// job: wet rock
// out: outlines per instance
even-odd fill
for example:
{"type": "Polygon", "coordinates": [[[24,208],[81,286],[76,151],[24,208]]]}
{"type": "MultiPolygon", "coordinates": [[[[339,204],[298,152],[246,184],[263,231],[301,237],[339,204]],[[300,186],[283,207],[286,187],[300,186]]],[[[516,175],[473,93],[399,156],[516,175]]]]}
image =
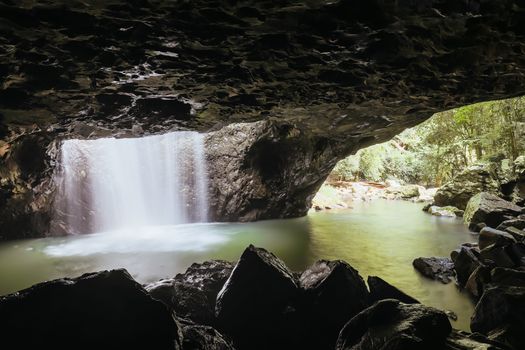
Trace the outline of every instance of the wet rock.
{"type": "Polygon", "coordinates": [[[130,348],[180,349],[181,338],[178,326],[168,310],[162,303],[152,299],[144,289],[124,270],[112,270],[88,274],[72,279],[65,278],[39,284],[27,289],[0,298],[0,324],[5,344],[16,344],[20,348],[54,348],[59,344],[78,344],[83,348],[98,348],[103,347],[130,348]]]}
{"type": "Polygon", "coordinates": [[[513,218],[515,219],[506,220],[501,223],[497,228],[499,230],[505,230],[506,228],[513,227],[520,230],[524,230],[525,228],[525,219],[519,218],[513,218]]]}
{"type": "Polygon", "coordinates": [[[462,288],[466,284],[470,276],[475,269],[480,265],[479,258],[479,250],[476,245],[464,244],[458,250],[451,253],[451,257],[454,264],[454,269],[456,273],[457,282],[462,288]]]}
{"type": "Polygon", "coordinates": [[[499,184],[495,179],[495,175],[488,167],[480,165],[474,165],[464,170],[454,177],[451,181],[440,187],[434,197],[434,205],[439,206],[453,206],[458,208],[461,210],[465,210],[468,202],[473,196],[481,192],[485,192],[497,194],[499,193],[499,184]]]}
{"type": "Polygon", "coordinates": [[[178,274],[175,278],[161,281],[150,284],[145,287],[154,298],[161,301],[176,313],[180,317],[186,318],[196,323],[206,325],[215,325],[215,304],[217,296],[219,292],[230,275],[234,267],[233,263],[221,260],[213,260],[200,263],[194,263],[182,274],[178,274]]]}
{"type": "Polygon", "coordinates": [[[516,266],[518,262],[513,259],[512,249],[512,245],[502,246],[492,245],[480,251],[479,260],[483,265],[488,266],[508,267],[512,267],[516,266]]]}
{"type": "Polygon", "coordinates": [[[431,215],[438,216],[455,217],[459,217],[463,215],[463,211],[457,208],[452,206],[448,206],[440,207],[433,205],[431,205],[427,210],[431,215]]]}
{"type": "Polygon", "coordinates": [[[241,349],[248,348],[266,348],[274,346],[282,341],[283,335],[279,333],[283,326],[284,316],[287,306],[293,298],[297,296],[298,288],[293,275],[287,268],[284,263],[266,250],[250,245],[243,253],[228,279],[217,296],[216,307],[216,314],[219,330],[232,337],[236,347],[241,349]],[[253,344],[253,339],[258,339],[257,344],[253,344]]]}
{"type": "Polygon", "coordinates": [[[302,302],[300,310],[304,328],[303,333],[307,335],[307,343],[313,348],[333,348],[339,331],[347,321],[370,305],[369,302],[370,296],[364,281],[357,271],[344,261],[330,261],[320,260],[303,272],[299,279],[303,294],[302,302]]]}
{"type": "Polygon", "coordinates": [[[483,293],[485,285],[492,281],[491,276],[491,268],[481,265],[480,265],[471,273],[464,287],[475,299],[479,298],[483,293]]]}
{"type": "Polygon", "coordinates": [[[524,242],[525,240],[525,232],[524,230],[520,230],[514,227],[507,227],[504,231],[512,235],[516,241],[520,242],[524,242]]]}
{"type": "Polygon", "coordinates": [[[397,288],[391,285],[379,277],[375,276],[369,276],[367,279],[367,283],[369,287],[371,300],[372,303],[385,299],[396,299],[404,303],[411,304],[415,303],[419,303],[419,301],[403,292],[397,288]]]}
{"type": "Polygon", "coordinates": [[[479,238],[479,247],[481,250],[489,246],[494,244],[498,246],[503,246],[509,244],[517,242],[512,235],[504,231],[498,230],[489,227],[485,227],[480,231],[479,238]]]}
{"type": "Polygon", "coordinates": [[[471,328],[473,332],[478,332],[498,340],[502,341],[516,349],[520,349],[525,342],[525,334],[522,329],[525,329],[525,288],[512,286],[493,286],[487,288],[476,306],[474,313],[471,320],[471,328]]]}
{"type": "Polygon", "coordinates": [[[496,227],[503,222],[519,215],[522,208],[495,195],[484,192],[482,192],[471,198],[465,211],[464,220],[471,230],[475,230],[477,225],[481,223],[491,227],[496,227]]]}
{"type": "Polygon", "coordinates": [[[445,284],[451,282],[455,275],[454,270],[454,264],[451,259],[447,258],[430,257],[430,258],[419,257],[413,261],[413,265],[415,269],[425,276],[432,279],[437,280],[445,284]]]}
{"type": "Polygon", "coordinates": [[[364,349],[370,350],[381,349],[399,350],[412,349],[422,349],[427,348],[431,349],[444,348],[446,340],[452,330],[450,323],[445,313],[436,309],[419,304],[403,304],[397,300],[387,299],[376,303],[350,320],[340,332],[336,347],[337,350],[364,349]]]}
{"type": "Polygon", "coordinates": [[[182,342],[182,350],[234,350],[234,348],[230,341],[227,339],[215,329],[209,326],[198,325],[182,320],[180,322],[183,337],[182,342]]]}

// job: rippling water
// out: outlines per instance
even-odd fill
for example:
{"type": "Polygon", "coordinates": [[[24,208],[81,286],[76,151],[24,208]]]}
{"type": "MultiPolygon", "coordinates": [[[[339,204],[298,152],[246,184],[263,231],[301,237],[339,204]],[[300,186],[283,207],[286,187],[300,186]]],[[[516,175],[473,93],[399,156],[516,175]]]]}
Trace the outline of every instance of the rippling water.
{"type": "Polygon", "coordinates": [[[285,220],[274,220],[251,223],[209,223],[151,227],[60,238],[48,238],[0,243],[0,295],[12,292],[42,281],[65,276],[76,276],[86,272],[104,269],[124,267],[140,282],[144,283],[172,276],[185,270],[191,263],[211,259],[236,260],[248,244],[265,247],[284,260],[291,269],[302,270],[317,259],[344,259],[359,270],[362,276],[377,275],[428,305],[457,312],[459,320],[453,323],[453,327],[467,330],[473,306],[466,294],[460,293],[453,283],[446,285],[421,277],[411,266],[412,259],[421,256],[446,256],[461,243],[477,241],[465,228],[459,219],[433,217],[422,212],[421,205],[407,202],[379,200],[367,203],[357,203],[352,210],[314,213],[302,218],[285,220]]]}

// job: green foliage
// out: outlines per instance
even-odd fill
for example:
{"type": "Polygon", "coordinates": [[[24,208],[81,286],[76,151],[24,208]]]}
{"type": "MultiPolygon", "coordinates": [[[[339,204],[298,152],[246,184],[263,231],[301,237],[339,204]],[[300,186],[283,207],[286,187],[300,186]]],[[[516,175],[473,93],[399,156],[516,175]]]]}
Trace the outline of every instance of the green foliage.
{"type": "Polygon", "coordinates": [[[394,178],[409,183],[438,186],[447,181],[467,166],[482,162],[492,162],[496,159],[508,159],[513,160],[525,153],[525,97],[480,103],[436,114],[431,118],[417,127],[406,130],[389,142],[362,150],[340,162],[333,172],[339,178],[345,180],[354,180],[358,179],[376,181],[394,178]]]}

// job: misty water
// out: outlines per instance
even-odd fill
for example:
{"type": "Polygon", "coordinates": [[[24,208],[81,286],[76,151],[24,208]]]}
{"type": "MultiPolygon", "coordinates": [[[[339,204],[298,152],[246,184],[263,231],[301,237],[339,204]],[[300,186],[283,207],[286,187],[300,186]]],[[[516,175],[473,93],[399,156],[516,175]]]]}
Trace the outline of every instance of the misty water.
{"type": "Polygon", "coordinates": [[[422,205],[401,201],[376,200],[368,203],[355,203],[353,209],[329,212],[312,213],[304,218],[263,221],[251,223],[200,223],[149,227],[83,235],[4,242],[0,244],[0,294],[10,293],[38,282],[65,276],[77,276],[90,271],[125,267],[141,284],[172,276],[185,270],[191,263],[212,259],[236,260],[247,245],[252,244],[266,248],[285,261],[291,269],[301,271],[317,259],[343,259],[355,267],[365,279],[369,275],[377,275],[428,305],[456,312],[459,317],[458,322],[452,322],[455,328],[467,330],[473,306],[466,293],[460,293],[454,283],[446,285],[424,278],[413,269],[411,263],[414,258],[421,256],[446,256],[461,243],[477,240],[465,228],[459,219],[436,217],[421,212],[422,205]]]}

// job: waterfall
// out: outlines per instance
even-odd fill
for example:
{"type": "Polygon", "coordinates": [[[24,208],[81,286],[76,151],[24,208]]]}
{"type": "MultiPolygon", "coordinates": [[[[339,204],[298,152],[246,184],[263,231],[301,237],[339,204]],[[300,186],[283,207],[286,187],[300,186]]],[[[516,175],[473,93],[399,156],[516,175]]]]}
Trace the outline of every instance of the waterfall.
{"type": "Polygon", "coordinates": [[[57,191],[55,198],[55,226],[68,233],[84,233],[108,231],[149,226],[168,225],[207,221],[208,213],[208,203],[207,196],[208,186],[203,135],[196,132],[174,132],[166,134],[136,138],[104,138],[92,140],[66,140],[61,143],[60,163],[55,176],[57,191]]]}

